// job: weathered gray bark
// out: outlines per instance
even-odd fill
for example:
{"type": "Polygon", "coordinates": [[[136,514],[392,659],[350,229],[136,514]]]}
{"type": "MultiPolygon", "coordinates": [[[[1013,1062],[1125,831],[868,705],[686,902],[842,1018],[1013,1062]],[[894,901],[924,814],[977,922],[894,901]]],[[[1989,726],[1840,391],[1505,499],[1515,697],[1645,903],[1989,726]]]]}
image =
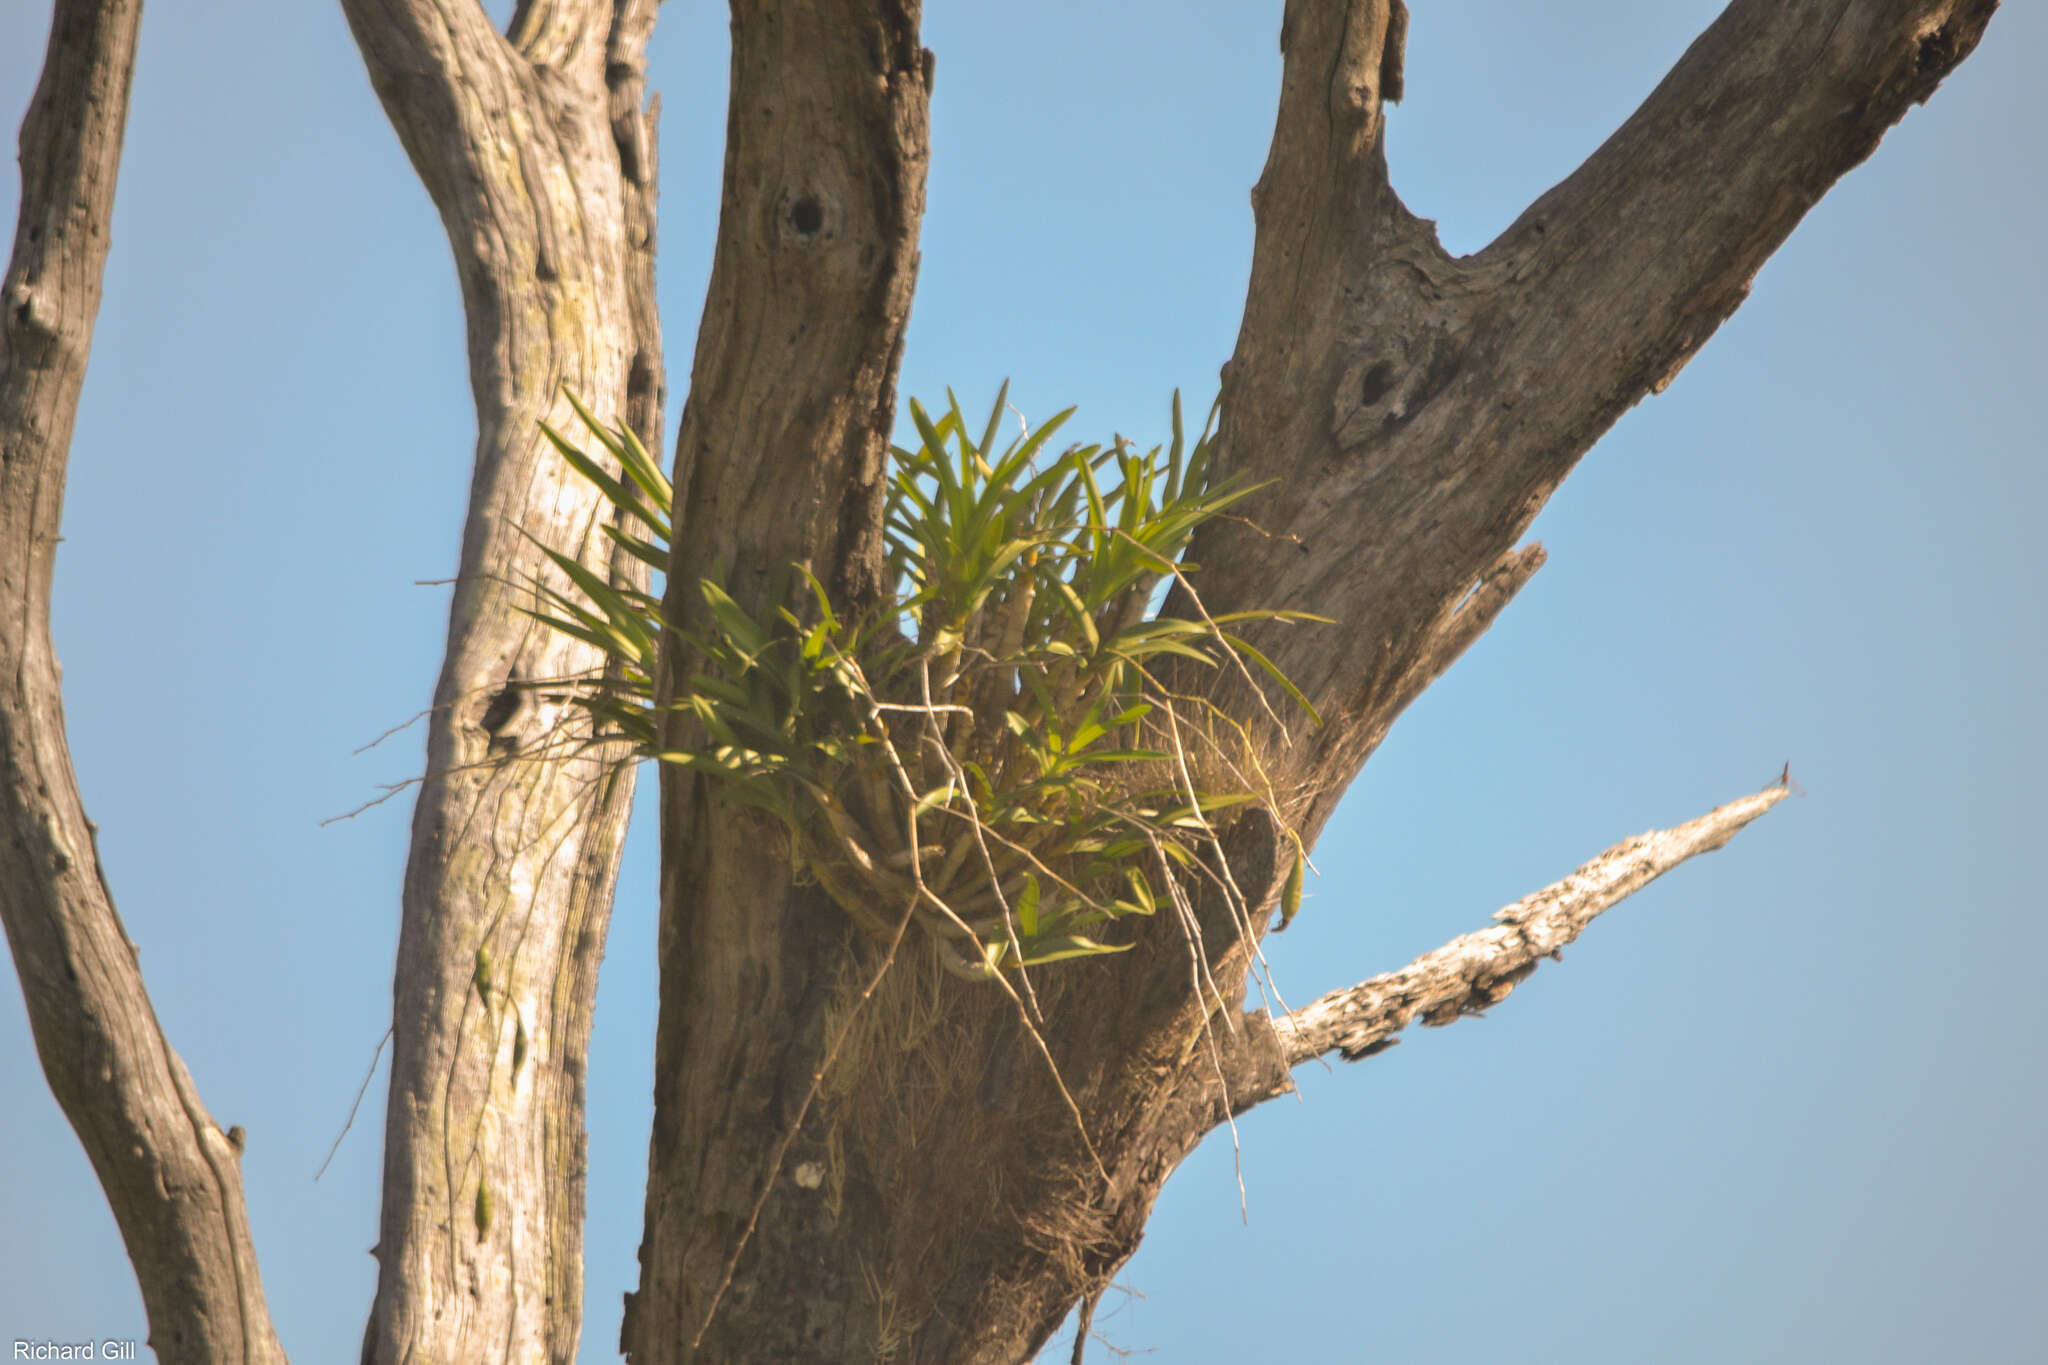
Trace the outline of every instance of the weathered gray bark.
{"type": "MultiPolygon", "coordinates": [[[[1736,0],[1616,136],[1482,253],[1454,260],[1387,184],[1382,100],[1398,92],[1406,14],[1398,0],[1291,0],[1282,28],[1285,73],[1272,154],[1254,197],[1258,235],[1243,331],[1223,383],[1223,466],[1279,483],[1194,546],[1209,609],[1298,608],[1341,617],[1343,629],[1269,628],[1260,640],[1329,721],[1270,755],[1277,787],[1304,793],[1294,816],[1312,838],[1398,714],[1486,628],[1543,559],[1515,542],[1573,464],[1631,403],[1660,388],[1741,300],[1752,276],[1809,207],[1975,47],[1992,0],[1736,0]]],[[[1083,1144],[1001,997],[910,961],[893,972],[813,1106],[804,1102],[867,954],[813,892],[792,885],[772,829],[701,801],[687,779],[665,784],[661,1031],[643,1274],[623,1342],[634,1360],[1021,1361],[1133,1252],[1161,1183],[1200,1136],[1240,1103],[1276,1092],[1291,1061],[1264,1020],[1211,1030],[1174,924],[1149,925],[1135,951],[1040,981],[1051,1048],[1092,1139],[1083,1144]],[[768,1160],[805,1114],[779,1168],[768,1160]]],[[[916,228],[874,210],[847,220],[839,239],[802,228],[799,206],[848,203],[845,185],[900,186],[910,148],[880,111],[911,70],[915,12],[865,4],[867,40],[851,7],[736,5],[732,115],[719,254],[678,462],[690,490],[680,521],[671,611],[704,567],[723,567],[757,606],[781,565],[800,557],[844,592],[872,582],[869,475],[836,408],[892,339],[870,331],[865,349],[822,321],[860,315],[847,300],[893,299],[916,228]]],[[[1224,838],[1238,881],[1255,901],[1275,895],[1285,866],[1270,820],[1244,818],[1224,838]]],[[[1220,906],[1201,906],[1202,947],[1219,980],[1241,979],[1252,946],[1220,906]]],[[[1262,715],[1241,680],[1226,671],[1195,684],[1249,725],[1262,715]]],[[[1506,993],[1514,974],[1465,978],[1466,1005],[1506,993]]]]}
{"type": "MultiPolygon", "coordinates": [[[[1223,463],[1277,485],[1194,547],[1209,608],[1296,607],[1343,617],[1342,631],[1272,630],[1262,642],[1329,719],[1268,758],[1311,838],[1401,710],[1486,629],[1543,559],[1515,541],[1574,462],[1629,404],[1660,387],[1742,299],[1748,280],[1809,206],[1976,45],[1993,0],[1737,0],[1613,140],[1482,253],[1452,260],[1387,185],[1381,103],[1400,89],[1401,0],[1292,0],[1282,26],[1286,68],[1243,329],[1224,381],[1223,463]]],[[[1084,1140],[1001,994],[948,977],[913,946],[864,1011],[848,1004],[874,949],[793,872],[777,831],[664,772],[662,994],[643,1270],[621,1343],[635,1360],[1022,1361],[1132,1253],[1166,1176],[1227,1115],[1286,1090],[1291,1066],[1328,1052],[1369,1056],[1414,1018],[1439,1024],[1494,1003],[1597,913],[1679,860],[1717,846],[1783,796],[1777,788],[1613,850],[1482,931],[1277,1022],[1198,1000],[1176,924],[1147,925],[1136,951],[1039,982],[1052,1058],[1083,1113],[1084,1140]],[[845,1061],[825,1069],[826,1040],[846,1029],[845,1061]]],[[[501,37],[472,0],[342,0],[377,91],[447,225],[463,290],[480,427],[473,492],[404,895],[378,1292],[364,1358],[572,1360],[581,1302],[583,1060],[631,776],[574,751],[577,721],[516,686],[598,663],[515,612],[545,543],[613,574],[596,499],[536,439],[539,420],[568,425],[563,385],[652,442],[660,428],[661,362],[652,291],[654,155],[640,65],[655,0],[527,0],[501,37]]],[[[65,457],[96,304],[138,6],[64,0],[24,141],[24,210],[0,328],[0,671],[0,903],[47,1069],[121,1220],[164,1359],[274,1359],[230,1139],[215,1129],[156,1024],[99,871],[65,749],[47,610],[65,457]]],[[[734,0],[733,87],[718,248],[679,443],[670,618],[689,623],[707,574],[759,608],[790,561],[804,561],[850,606],[881,592],[881,483],[923,208],[931,72],[915,0],[734,0]]],[[[1235,878],[1256,903],[1275,895],[1289,858],[1263,815],[1224,831],[1235,878]]],[[[1220,904],[1197,905],[1201,950],[1219,981],[1241,980],[1255,939],[1220,904]]],[[[1252,726],[1262,711],[1229,672],[1186,679],[1252,726]]]]}
{"type": "Polygon", "coordinates": [[[1454,259],[1396,197],[1387,179],[1380,88],[1392,61],[1379,43],[1392,0],[1292,0],[1282,33],[1285,73],[1272,154],[1253,196],[1258,232],[1243,327],[1223,381],[1222,459],[1230,470],[1277,484],[1246,507],[1247,522],[1215,522],[1190,553],[1217,568],[1201,586],[1211,608],[1315,604],[1345,619],[1342,632],[1269,631],[1272,655],[1332,717],[1300,764],[1318,791],[1311,818],[1323,819],[1406,701],[1469,640],[1468,617],[1500,603],[1466,595],[1486,575],[1509,571],[1511,547],[1576,461],[1630,405],[1663,388],[1746,295],[1752,277],[1810,207],[1973,50],[1996,0],[1735,0],[1617,133],[1482,252],[1454,259]]]}
{"type": "MultiPolygon", "coordinates": [[[[867,601],[882,585],[880,517],[898,366],[914,285],[927,160],[931,55],[919,47],[916,0],[736,0],[724,192],[710,287],[678,440],[676,537],[666,605],[670,619],[689,623],[702,608],[698,579],[719,576],[741,602],[759,608],[792,561],[810,562],[843,602],[867,601]]],[[[663,770],[662,998],[656,1050],[656,1106],[640,1292],[630,1300],[621,1345],[637,1359],[670,1360],[687,1347],[723,1291],[727,1261],[763,1179],[760,1159],[809,1076],[812,1026],[846,955],[844,917],[814,893],[794,892],[780,834],[749,814],[705,801],[681,769],[663,770]]],[[[796,1282],[735,1281],[731,1295],[750,1310],[721,1320],[704,1359],[865,1358],[873,1336],[856,1262],[818,1256],[796,1282]]]]}
{"type": "Polygon", "coordinates": [[[141,14],[141,0],[58,0],[41,80],[21,129],[22,196],[12,257],[0,294],[0,908],[46,1078],[96,1169],[137,1274],[155,1353],[164,1362],[259,1362],[284,1360],[263,1297],[240,1178],[240,1134],[220,1131],[158,1023],[102,870],[71,764],[50,627],[50,597],[71,439],[100,299],[141,14]]]}
{"type": "Polygon", "coordinates": [[[396,976],[378,1292],[364,1344],[365,1361],[570,1361],[576,1357],[583,1294],[584,1072],[596,985],[632,788],[632,770],[577,750],[588,728],[517,684],[589,671],[600,659],[518,613],[534,579],[550,575],[540,545],[574,555],[601,574],[636,572],[597,530],[606,508],[541,438],[539,422],[577,431],[563,388],[652,445],[660,441],[663,371],[653,291],[654,111],[643,106],[643,55],[656,0],[528,0],[501,36],[473,0],[343,0],[374,86],[445,223],[461,283],[479,428],[472,493],[408,862],[396,976]]]}

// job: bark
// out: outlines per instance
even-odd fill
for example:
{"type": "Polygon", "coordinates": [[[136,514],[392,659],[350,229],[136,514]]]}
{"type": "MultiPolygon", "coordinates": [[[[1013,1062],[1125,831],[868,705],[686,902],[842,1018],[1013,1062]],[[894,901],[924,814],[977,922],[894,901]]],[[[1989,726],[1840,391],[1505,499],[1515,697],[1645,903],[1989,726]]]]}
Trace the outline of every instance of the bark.
{"type": "Polygon", "coordinates": [[[1350,1062],[1373,1056],[1399,1043],[1398,1034],[1415,1020],[1437,1028],[1497,1005],[1546,958],[1553,960],[1600,915],[1685,860],[1718,849],[1789,794],[1789,784],[1783,783],[1727,804],[1682,825],[1625,840],[1576,870],[1573,874],[1495,913],[1496,927],[1469,933],[1413,961],[1407,967],[1328,994],[1290,1015],[1271,1019],[1255,1015],[1245,1022],[1254,1035],[1269,1027],[1279,1065],[1264,1083],[1249,1081],[1232,1092],[1232,1105],[1239,1111],[1293,1089],[1288,1069],[1335,1052],[1350,1062]]]}
{"type": "Polygon", "coordinates": [[[1387,181],[1380,82],[1391,67],[1379,41],[1393,0],[1292,0],[1282,31],[1285,72],[1272,154],[1254,194],[1257,240],[1242,332],[1224,376],[1220,463],[1276,486],[1245,506],[1246,520],[1206,527],[1190,557],[1218,567],[1199,585],[1213,611],[1249,605],[1315,608],[1344,619],[1341,632],[1269,631],[1261,641],[1331,719],[1297,762],[1315,792],[1310,822],[1325,818],[1401,709],[1488,600],[1472,588],[1507,565],[1512,546],[1577,460],[1635,401],[1660,390],[1746,296],[1752,277],[1810,207],[1974,49],[1996,0],[1734,0],[1634,114],[1575,174],[1541,197],[1496,241],[1471,257],[1449,257],[1430,223],[1407,212],[1387,181]]]}
{"type": "MultiPolygon", "coordinates": [[[[1184,1070],[1132,1139],[1130,1165],[1170,1174],[1212,1130],[1261,1103],[1294,1091],[1292,1068],[1335,1054],[1350,1062],[1374,1056],[1399,1043],[1398,1034],[1414,1021],[1440,1028],[1498,1005],[1547,958],[1555,960],[1602,913],[1685,860],[1719,848],[1790,793],[1785,782],[1734,801],[1674,828],[1640,835],[1614,846],[1559,881],[1495,913],[1496,926],[1461,936],[1399,969],[1329,993],[1287,1016],[1241,1015],[1231,1045],[1213,1067],[1184,1070]]],[[[1134,1185],[1121,1216],[1126,1226],[1141,1232],[1164,1176],[1134,1185]]],[[[1096,1276],[1086,1292],[1097,1295],[1110,1281],[1108,1271],[1096,1276]]]]}
{"type": "MultiPolygon", "coordinates": [[[[678,438],[676,538],[666,604],[670,620],[689,623],[701,609],[699,578],[718,577],[742,604],[758,609],[786,585],[792,562],[810,562],[840,601],[858,605],[882,588],[880,516],[900,354],[914,285],[927,163],[931,55],[919,47],[916,0],[739,0],[733,6],[732,70],[724,192],[708,297],[678,438]]],[[[661,996],[656,1049],[656,1108],[639,1293],[629,1297],[620,1348],[641,1362],[688,1355],[721,1298],[732,1306],[702,1338],[702,1359],[869,1359],[873,1306],[853,1257],[807,1256],[798,1280],[777,1282],[778,1263],[726,1280],[764,1174],[760,1161],[804,1096],[837,964],[848,960],[845,917],[814,891],[795,890],[781,837],[756,817],[708,802],[681,769],[664,768],[661,996]]]]}
{"type": "MultiPolygon", "coordinates": [[[[1301,796],[1288,814],[1311,840],[1400,711],[1481,634],[1543,560],[1515,542],[1573,464],[1631,403],[1661,388],[1744,296],[1749,280],[1809,207],[1975,47],[1991,0],[1735,0],[1621,130],[1482,253],[1454,260],[1387,184],[1382,101],[1398,94],[1406,13],[1399,0],[1292,0],[1281,28],[1285,70],[1272,155],[1254,195],[1258,235],[1243,328],[1224,380],[1221,463],[1276,485],[1193,546],[1208,609],[1297,608],[1340,617],[1342,628],[1269,627],[1259,641],[1326,716],[1320,730],[1266,734],[1276,785],[1301,796]]],[[[1087,1129],[1084,1139],[1000,994],[942,976],[912,942],[871,1002],[854,1004],[875,952],[791,875],[773,829],[702,801],[692,783],[665,774],[661,1031],[643,1274],[622,1341],[633,1359],[1022,1361],[1133,1252],[1161,1184],[1204,1132],[1285,1081],[1282,1028],[1202,1003],[1178,926],[1146,925],[1133,953],[1040,975],[1044,1035],[1087,1129]]],[[[914,49],[914,13],[873,4],[865,45],[848,7],[737,5],[731,130],[719,251],[677,463],[689,486],[669,604],[683,614],[694,573],[716,569],[762,606],[782,565],[801,557],[844,595],[872,582],[869,477],[845,407],[887,392],[894,340],[868,326],[865,346],[838,335],[833,319],[891,317],[916,221],[889,231],[891,198],[841,186],[900,187],[907,144],[884,112],[914,49]],[[802,224],[845,222],[842,257],[802,224]]],[[[1535,912],[1413,971],[1373,1035],[1332,1032],[1339,1048],[1369,1049],[1406,1009],[1441,1020],[1502,995],[1563,929],[1535,912]]],[[[1223,834],[1235,878],[1255,903],[1271,903],[1291,859],[1271,819],[1245,817],[1223,834]]],[[[1219,904],[1200,904],[1196,949],[1218,981],[1242,981],[1256,939],[1219,904]]],[[[1264,710],[1228,671],[1182,678],[1251,725],[1264,710]]],[[[1633,870],[1602,891],[1623,894],[1655,859],[1638,848],[1609,855],[1633,870]]],[[[1736,804],[1745,820],[1777,797],[1736,804]]]]}
{"type": "Polygon", "coordinates": [[[576,433],[565,387],[609,422],[626,422],[651,446],[660,440],[663,372],[654,298],[655,109],[643,106],[643,55],[656,0],[527,0],[501,36],[473,0],[343,0],[373,84],[448,230],[463,297],[479,429],[472,491],[406,875],[396,978],[377,1297],[364,1343],[364,1360],[574,1360],[580,1331],[585,1164],[584,1073],[597,979],[632,789],[632,768],[579,748],[587,733],[575,713],[542,703],[519,683],[589,671],[600,659],[520,614],[546,567],[542,544],[622,578],[636,571],[597,530],[607,509],[541,438],[540,421],[576,433]]]}
{"type": "MultiPolygon", "coordinates": [[[[1163,916],[1122,956],[1042,975],[1044,1064],[1001,993],[947,976],[915,935],[869,997],[878,950],[794,871],[777,830],[664,771],[660,1025],[642,1279],[621,1335],[633,1360],[1023,1361],[1134,1252],[1164,1179],[1215,1123],[1287,1088],[1290,1066],[1328,1052],[1371,1056],[1412,1019],[1441,1024],[1494,1003],[1603,909],[1679,860],[1719,844],[1783,795],[1775,789],[1615,850],[1502,914],[1503,923],[1278,1021],[1241,1013],[1242,989],[1205,994],[1199,978],[1241,983],[1261,929],[1207,897],[1187,933],[1163,916]]],[[[1269,629],[1260,641],[1328,718],[1319,731],[1267,732],[1268,767],[1310,840],[1402,709],[1481,634],[1543,561],[1517,538],[1576,460],[1633,401],[1660,388],[1741,300],[1755,271],[1819,196],[1975,47],[1993,0],[1736,0],[1609,143],[1483,252],[1453,260],[1387,184],[1382,103],[1401,89],[1402,0],[1292,0],[1281,25],[1285,70],[1242,334],[1225,376],[1222,466],[1277,484],[1195,544],[1208,609],[1299,608],[1342,617],[1341,630],[1269,629]]],[[[578,748],[578,720],[518,686],[601,662],[518,614],[547,544],[617,576],[596,496],[537,439],[541,419],[569,426],[563,386],[652,441],[660,429],[661,363],[653,301],[654,139],[640,68],[656,0],[524,0],[503,37],[472,0],[342,0],[374,85],[448,229],[462,286],[479,423],[475,478],[403,898],[378,1294],[364,1359],[574,1359],[581,1302],[583,1059],[632,774],[578,748]]],[[[232,1137],[216,1130],[156,1024],[100,871],[65,749],[47,609],[64,467],[97,297],[138,6],[60,0],[46,78],[24,128],[24,210],[0,326],[0,605],[0,753],[0,905],[47,1070],[115,1205],[164,1359],[276,1358],[248,1239],[232,1137]]],[[[758,611],[807,563],[849,610],[885,591],[878,512],[924,199],[932,56],[919,47],[917,0],[735,0],[729,137],[717,253],[678,446],[669,618],[688,629],[706,576],[758,611]]],[[[1256,905],[1276,896],[1293,852],[1271,817],[1246,815],[1222,833],[1231,872],[1256,905]]],[[[1229,671],[1181,678],[1254,727],[1264,708],[1229,671]]],[[[689,665],[678,633],[664,668],[689,665]]]]}
{"type": "Polygon", "coordinates": [[[46,1076],[102,1183],[140,1284],[154,1350],[163,1362],[282,1361],[256,1266],[240,1174],[241,1132],[218,1128],[156,1018],[107,883],[73,772],[61,707],[60,671],[50,636],[50,597],[70,446],[99,303],[141,14],[140,0],[58,0],[41,80],[21,129],[22,196],[12,258],[0,294],[0,623],[0,909],[46,1076]]]}

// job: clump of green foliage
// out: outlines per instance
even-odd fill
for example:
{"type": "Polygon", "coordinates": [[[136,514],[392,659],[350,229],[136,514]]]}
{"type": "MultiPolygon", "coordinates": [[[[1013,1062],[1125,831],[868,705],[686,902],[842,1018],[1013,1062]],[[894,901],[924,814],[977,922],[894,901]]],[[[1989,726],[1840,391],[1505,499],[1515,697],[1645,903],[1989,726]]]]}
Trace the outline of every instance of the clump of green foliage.
{"type": "MultiPolygon", "coordinates": [[[[1260,672],[1313,718],[1308,702],[1266,657],[1232,630],[1243,621],[1323,619],[1278,610],[1186,619],[1152,614],[1163,587],[1195,570],[1180,557],[1194,531],[1257,489],[1237,479],[1210,480],[1211,421],[1190,445],[1175,395],[1170,446],[1140,453],[1123,439],[1046,453],[1073,409],[1000,446],[1007,385],[976,439],[954,399],[936,422],[915,400],[908,406],[921,445],[896,449],[885,509],[892,597],[849,615],[804,566],[792,566],[787,598],[756,616],[710,579],[699,583],[703,625],[680,633],[689,667],[662,699],[656,685],[662,606],[652,594],[614,585],[551,550],[573,593],[541,586],[538,620],[607,651],[609,668],[552,690],[593,716],[600,738],[704,775],[714,797],[766,811],[788,830],[796,866],[870,934],[891,939],[912,918],[934,939],[949,970],[978,980],[1030,965],[1119,951],[1111,925],[1169,907],[1192,925],[1188,888],[1207,876],[1250,913],[1217,856],[1211,816],[1254,803],[1282,816],[1245,729],[1202,700],[1170,691],[1159,675],[1166,659],[1260,672]]],[[[546,434],[567,461],[646,531],[603,527],[615,543],[659,572],[667,568],[673,492],[629,428],[607,428],[578,403],[576,413],[622,472],[618,475],[551,428],[546,434]]]]}

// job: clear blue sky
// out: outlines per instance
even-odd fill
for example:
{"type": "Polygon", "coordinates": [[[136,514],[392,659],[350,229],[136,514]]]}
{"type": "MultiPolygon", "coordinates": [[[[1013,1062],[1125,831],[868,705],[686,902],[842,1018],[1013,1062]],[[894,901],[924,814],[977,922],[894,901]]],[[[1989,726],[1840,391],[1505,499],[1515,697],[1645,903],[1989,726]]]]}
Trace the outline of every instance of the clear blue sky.
{"type": "MultiPolygon", "coordinates": [[[[2047,999],[2030,967],[2042,914],[2044,583],[2047,161],[2037,87],[2048,13],[2011,4],[1979,52],[1808,219],[1704,353],[1590,455],[1537,525],[1553,559],[1497,627],[1398,727],[1327,833],[1309,906],[1272,956],[1291,1001],[1403,963],[1617,840],[1762,786],[1787,758],[1809,795],[1616,911],[1488,1018],[1421,1035],[1366,1065],[1303,1071],[1304,1101],[1272,1103],[1241,1124],[1251,1223],[1240,1221],[1227,1137],[1182,1170],[1098,1324],[1115,1344],[1173,1362],[1469,1358],[1516,1362],[2014,1362],[2048,1339],[2047,999]]],[[[76,440],[55,610],[74,754],[115,892],[164,1023],[220,1122],[247,1126],[249,1199],[278,1327],[298,1362],[353,1362],[370,1293],[383,1075],[324,1181],[311,1182],[385,1027],[407,803],[319,827],[422,763],[418,732],[351,751],[427,705],[441,642],[451,572],[474,434],[455,281],[439,223],[388,129],[333,5],[152,2],[145,28],[105,298],[76,440]]],[[[939,53],[929,220],[902,389],[983,401],[1005,374],[1034,418],[1073,402],[1089,430],[1157,433],[1176,384],[1204,403],[1234,339],[1279,71],[1275,3],[932,5],[926,41],[939,53]]],[[[1478,248],[1621,121],[1716,10],[1714,3],[1418,4],[1389,152],[1398,188],[1458,251],[1478,248]]],[[[140,1301],[93,1175],[43,1084],[10,972],[0,1016],[0,1338],[143,1335],[140,1301]]],[[[654,840],[644,820],[630,845],[595,1027],[586,1360],[609,1360],[640,1229],[651,1063],[654,840]]],[[[677,412],[709,260],[724,108],[725,14],[704,1],[665,5],[651,55],[664,103],[661,293],[677,412]]],[[[47,2],[0,5],[0,116],[18,122],[40,63],[47,2]]]]}

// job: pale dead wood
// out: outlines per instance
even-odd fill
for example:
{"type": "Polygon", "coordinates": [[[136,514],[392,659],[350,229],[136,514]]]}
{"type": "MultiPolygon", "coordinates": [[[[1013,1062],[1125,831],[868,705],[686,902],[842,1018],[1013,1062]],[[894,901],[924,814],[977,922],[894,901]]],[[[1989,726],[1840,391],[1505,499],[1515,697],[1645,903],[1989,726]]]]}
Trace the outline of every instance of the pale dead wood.
{"type": "MultiPolygon", "coordinates": [[[[1206,1135],[1252,1107],[1294,1091],[1293,1067],[1333,1053],[1354,1061],[1388,1049],[1408,1024],[1446,1025],[1500,1003],[1546,957],[1554,957],[1600,914],[1682,862],[1723,845],[1793,790],[1788,775],[1780,782],[1673,828],[1633,837],[1600,854],[1570,875],[1495,913],[1497,926],[1462,936],[1399,969],[1329,993],[1290,1015],[1244,1014],[1217,1078],[1209,1067],[1185,1067],[1165,1078],[1164,1095],[1154,1098],[1125,1155],[1128,1190],[1117,1227],[1139,1233],[1165,1180],[1206,1135]]],[[[1089,1275],[1073,1292],[1076,1299],[1101,1290],[1136,1249],[1137,1237],[1108,1239],[1089,1275]]],[[[1042,1328],[1047,1336],[1058,1324],[1056,1317],[1042,1328]]]]}
{"type": "MultiPolygon", "coordinates": [[[[1399,969],[1322,996],[1297,1012],[1270,1020],[1288,1068],[1333,1052],[1352,1062],[1387,1049],[1411,1022],[1440,1027],[1498,1004],[1546,958],[1555,956],[1607,910],[1688,859],[1719,848],[1790,793],[1788,785],[1774,785],[1673,828],[1643,834],[1617,844],[1558,881],[1498,911],[1497,926],[1463,935],[1399,969]]],[[[1269,1098],[1273,1092],[1234,1097],[1240,1105],[1269,1098]]]]}
{"type": "Polygon", "coordinates": [[[264,1362],[284,1360],[264,1299],[240,1176],[241,1132],[222,1132],[154,1015],[135,952],[116,911],[72,769],[50,629],[50,595],[71,440],[99,303],[141,14],[140,0],[58,0],[43,73],[21,130],[22,193],[12,258],[0,292],[0,909],[46,1078],[93,1165],[119,1226],[142,1293],[154,1351],[163,1362],[264,1362]]]}
{"type": "Polygon", "coordinates": [[[376,92],[446,226],[464,301],[479,435],[444,665],[434,698],[404,890],[394,1009],[377,1294],[364,1359],[570,1359],[577,1353],[583,1295],[584,1059],[634,775],[565,733],[578,724],[519,685],[589,671],[602,659],[522,615],[535,580],[561,584],[542,547],[572,555],[596,572],[645,584],[645,571],[598,534],[602,498],[543,441],[540,423],[574,429],[564,389],[653,446],[661,440],[663,371],[652,281],[656,174],[654,111],[645,100],[644,53],[656,0],[527,0],[500,36],[475,0],[345,0],[344,7],[376,92]],[[481,952],[493,963],[488,996],[473,987],[481,952]],[[484,1190],[492,1210],[487,1233],[477,1212],[484,1190]]]}

